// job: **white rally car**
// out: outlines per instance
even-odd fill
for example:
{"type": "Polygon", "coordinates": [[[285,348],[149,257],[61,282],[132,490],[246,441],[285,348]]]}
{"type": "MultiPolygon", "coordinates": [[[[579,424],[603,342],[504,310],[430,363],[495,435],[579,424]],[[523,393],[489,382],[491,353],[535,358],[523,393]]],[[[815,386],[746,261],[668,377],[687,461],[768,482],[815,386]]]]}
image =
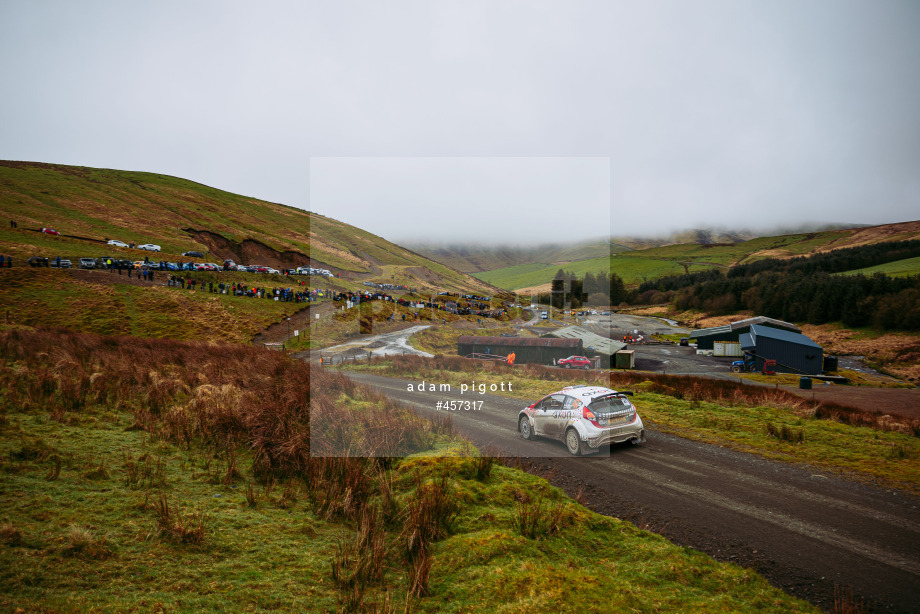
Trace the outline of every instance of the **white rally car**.
{"type": "Polygon", "coordinates": [[[572,455],[595,453],[600,446],[628,441],[635,445],[645,441],[644,425],[629,397],[633,392],[619,392],[605,387],[578,385],[564,388],[520,411],[518,419],[518,430],[524,439],[531,440],[538,436],[562,440],[572,455]]]}

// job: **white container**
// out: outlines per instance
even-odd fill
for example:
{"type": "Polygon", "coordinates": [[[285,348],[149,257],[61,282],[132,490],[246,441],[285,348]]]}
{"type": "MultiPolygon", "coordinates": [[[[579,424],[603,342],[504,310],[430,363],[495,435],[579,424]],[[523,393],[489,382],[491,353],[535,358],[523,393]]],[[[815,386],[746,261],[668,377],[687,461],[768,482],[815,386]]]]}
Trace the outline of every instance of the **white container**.
{"type": "Polygon", "coordinates": [[[740,357],[743,355],[740,342],[720,342],[716,341],[713,345],[713,356],[734,357],[740,357]]]}

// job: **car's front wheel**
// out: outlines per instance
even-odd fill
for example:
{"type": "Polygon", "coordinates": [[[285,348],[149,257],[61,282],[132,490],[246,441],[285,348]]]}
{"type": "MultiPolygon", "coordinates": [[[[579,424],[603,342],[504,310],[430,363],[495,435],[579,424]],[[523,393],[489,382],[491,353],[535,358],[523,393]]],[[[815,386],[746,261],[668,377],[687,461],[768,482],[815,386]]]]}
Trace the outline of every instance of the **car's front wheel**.
{"type": "Polygon", "coordinates": [[[571,368],[571,365],[568,363],[567,362],[564,366],[564,368],[569,369],[571,368]]]}
{"type": "Polygon", "coordinates": [[[566,433],[565,439],[565,443],[568,450],[572,455],[577,456],[581,454],[581,442],[578,433],[574,428],[570,428],[566,433]]]}
{"type": "Polygon", "coordinates": [[[534,434],[529,420],[526,416],[522,416],[519,420],[519,431],[522,437],[526,440],[534,440],[534,434]]]}

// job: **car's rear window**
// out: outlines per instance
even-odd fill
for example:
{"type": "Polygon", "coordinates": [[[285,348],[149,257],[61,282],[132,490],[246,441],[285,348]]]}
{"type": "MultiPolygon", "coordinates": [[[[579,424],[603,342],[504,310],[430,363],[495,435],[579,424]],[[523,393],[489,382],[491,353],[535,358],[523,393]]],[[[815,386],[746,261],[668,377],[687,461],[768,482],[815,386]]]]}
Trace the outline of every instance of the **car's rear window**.
{"type": "Polygon", "coordinates": [[[629,409],[630,405],[628,400],[622,396],[611,395],[595,399],[589,404],[588,408],[593,412],[602,414],[621,411],[629,409]]]}

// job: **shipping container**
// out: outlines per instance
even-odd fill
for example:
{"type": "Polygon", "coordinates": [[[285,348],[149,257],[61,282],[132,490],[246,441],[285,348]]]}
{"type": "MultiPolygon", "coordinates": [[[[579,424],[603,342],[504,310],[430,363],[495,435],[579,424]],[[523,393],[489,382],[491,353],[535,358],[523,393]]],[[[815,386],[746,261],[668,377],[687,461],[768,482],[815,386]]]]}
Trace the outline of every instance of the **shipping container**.
{"type": "Polygon", "coordinates": [[[740,342],[718,341],[713,343],[713,356],[734,357],[740,357],[743,355],[740,342]]]}

